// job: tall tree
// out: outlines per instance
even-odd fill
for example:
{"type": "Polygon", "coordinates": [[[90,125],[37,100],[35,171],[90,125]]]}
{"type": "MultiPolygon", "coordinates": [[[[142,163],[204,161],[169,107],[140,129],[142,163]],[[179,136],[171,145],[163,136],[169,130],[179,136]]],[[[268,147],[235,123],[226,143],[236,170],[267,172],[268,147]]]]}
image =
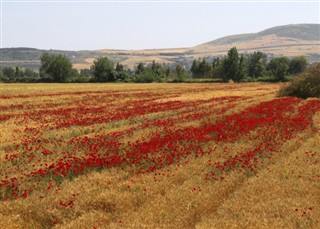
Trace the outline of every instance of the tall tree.
{"type": "Polygon", "coordinates": [[[65,82],[69,76],[70,77],[73,74],[72,65],[70,61],[66,56],[61,55],[57,55],[45,53],[40,57],[41,62],[40,71],[42,77],[49,77],[55,82],[65,82]]]}
{"type": "Polygon", "coordinates": [[[116,80],[116,73],[114,69],[114,65],[112,61],[111,61],[106,57],[101,57],[103,58],[99,58],[93,62],[93,66],[92,64],[91,68],[92,69],[95,81],[100,82],[112,82],[116,80]]]}
{"type": "Polygon", "coordinates": [[[5,77],[3,72],[0,68],[0,82],[4,81],[5,79],[5,77]]]}
{"type": "Polygon", "coordinates": [[[116,69],[114,69],[118,72],[124,71],[124,66],[118,62],[116,65],[116,69]]]}
{"type": "Polygon", "coordinates": [[[199,65],[199,61],[195,59],[192,64],[190,71],[191,71],[192,75],[194,78],[198,78],[200,75],[199,65]]]}
{"type": "Polygon", "coordinates": [[[15,72],[14,68],[10,67],[4,67],[2,70],[2,71],[4,75],[4,77],[10,78],[14,78],[15,76],[15,72]]]}
{"type": "Polygon", "coordinates": [[[165,73],[166,77],[170,77],[169,76],[171,72],[170,68],[168,66],[167,69],[166,68],[165,73]]]}
{"type": "Polygon", "coordinates": [[[223,64],[223,80],[225,81],[232,80],[236,82],[240,82],[243,76],[243,69],[240,69],[240,64],[243,65],[243,56],[242,59],[242,63],[240,63],[241,57],[239,60],[239,55],[237,50],[235,46],[228,51],[228,54],[226,58],[224,59],[223,64]]]}
{"type": "Polygon", "coordinates": [[[307,59],[303,56],[299,56],[297,57],[293,57],[295,58],[291,59],[289,66],[289,73],[294,75],[302,72],[307,68],[308,62],[307,64],[307,59]]]}
{"type": "Polygon", "coordinates": [[[19,67],[16,66],[15,71],[15,76],[16,78],[19,77],[23,76],[23,71],[21,71],[19,67]]]}
{"type": "Polygon", "coordinates": [[[155,60],[153,60],[151,65],[151,69],[155,76],[158,77],[163,77],[164,75],[163,69],[161,65],[161,64],[155,62],[155,60]]]}
{"type": "Polygon", "coordinates": [[[218,57],[214,59],[212,63],[212,69],[214,70],[220,63],[220,58],[218,57]]]}
{"type": "Polygon", "coordinates": [[[240,82],[246,75],[246,66],[245,59],[243,54],[241,54],[239,62],[239,65],[238,74],[235,75],[235,80],[236,82],[240,82]]]}
{"type": "Polygon", "coordinates": [[[135,72],[135,74],[140,74],[144,72],[146,68],[144,63],[142,62],[140,62],[137,66],[135,72]]]}
{"type": "Polygon", "coordinates": [[[266,74],[267,59],[267,55],[265,53],[259,51],[248,55],[248,73],[249,77],[256,78],[263,76],[266,74]]]}
{"type": "Polygon", "coordinates": [[[125,80],[128,76],[128,72],[125,70],[123,65],[119,63],[118,62],[115,69],[116,73],[116,79],[117,81],[121,81],[125,80]]]}
{"type": "Polygon", "coordinates": [[[279,58],[274,58],[269,62],[268,67],[269,72],[274,76],[277,81],[285,81],[285,79],[288,74],[290,60],[286,57],[277,57],[279,58]]]}
{"type": "Polygon", "coordinates": [[[184,72],[184,68],[179,64],[177,64],[175,69],[178,77],[182,77],[182,76],[184,72]]]}

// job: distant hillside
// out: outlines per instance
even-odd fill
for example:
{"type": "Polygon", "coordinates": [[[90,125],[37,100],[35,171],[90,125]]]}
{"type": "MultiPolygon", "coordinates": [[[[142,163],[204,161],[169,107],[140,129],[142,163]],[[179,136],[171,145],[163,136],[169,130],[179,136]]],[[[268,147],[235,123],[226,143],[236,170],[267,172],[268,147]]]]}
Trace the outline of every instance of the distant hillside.
{"type": "Polygon", "coordinates": [[[268,29],[265,30],[258,33],[258,36],[264,36],[272,34],[276,35],[280,37],[285,37],[298,39],[303,40],[320,40],[320,24],[297,24],[295,25],[279,26],[268,29]]]}
{"type": "Polygon", "coordinates": [[[140,62],[150,63],[154,60],[160,63],[168,63],[172,64],[179,63],[186,65],[190,65],[194,58],[212,58],[225,55],[231,47],[236,46],[240,53],[249,53],[255,51],[262,51],[268,54],[269,57],[285,55],[291,57],[300,55],[304,55],[308,58],[310,62],[315,62],[320,61],[320,24],[294,24],[274,27],[255,33],[242,34],[223,37],[194,47],[187,48],[165,49],[131,50],[114,50],[110,49],[102,50],[76,51],[52,50],[43,50],[31,48],[8,48],[0,49],[0,62],[1,66],[14,66],[38,68],[40,65],[40,57],[42,53],[46,52],[65,55],[69,58],[77,69],[90,68],[95,58],[106,56],[116,62],[120,62],[130,68],[132,68],[140,62]]]}
{"type": "Polygon", "coordinates": [[[0,63],[4,66],[12,66],[12,65],[24,67],[38,68],[40,65],[40,58],[43,53],[58,54],[64,55],[70,59],[73,64],[78,65],[84,64],[85,68],[87,65],[86,59],[93,59],[104,56],[107,56],[116,61],[122,61],[126,58],[116,55],[106,55],[100,52],[94,51],[76,51],[54,50],[45,50],[30,48],[20,47],[22,48],[6,48],[0,49],[1,57],[0,63]]]}
{"type": "Polygon", "coordinates": [[[274,35],[280,37],[292,38],[296,39],[309,41],[316,40],[320,41],[320,24],[294,24],[292,25],[277,26],[262,31],[257,33],[242,34],[223,37],[203,44],[206,45],[222,45],[238,42],[248,42],[255,39],[270,35],[274,35]]]}

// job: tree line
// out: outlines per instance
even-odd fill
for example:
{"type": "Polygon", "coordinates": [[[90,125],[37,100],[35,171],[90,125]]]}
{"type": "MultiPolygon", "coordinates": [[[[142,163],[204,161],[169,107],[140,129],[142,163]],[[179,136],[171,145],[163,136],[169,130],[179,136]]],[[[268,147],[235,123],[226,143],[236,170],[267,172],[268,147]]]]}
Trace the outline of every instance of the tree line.
{"type": "Polygon", "coordinates": [[[73,68],[70,60],[65,56],[45,53],[40,57],[41,65],[38,72],[28,69],[24,69],[8,67],[0,68],[0,81],[9,82],[135,82],[139,83],[156,82],[195,82],[200,79],[211,79],[217,81],[230,82],[228,81],[239,82],[270,81],[286,81],[288,76],[294,75],[304,71],[308,65],[307,60],[304,56],[300,56],[290,59],[287,57],[275,57],[268,61],[267,54],[259,51],[248,54],[239,54],[235,46],[228,51],[226,56],[209,61],[205,58],[193,60],[191,67],[188,68],[181,64],[161,64],[154,61],[150,64],[141,62],[132,70],[119,63],[114,63],[106,57],[96,59],[90,69],[83,69],[79,72],[73,68]]]}

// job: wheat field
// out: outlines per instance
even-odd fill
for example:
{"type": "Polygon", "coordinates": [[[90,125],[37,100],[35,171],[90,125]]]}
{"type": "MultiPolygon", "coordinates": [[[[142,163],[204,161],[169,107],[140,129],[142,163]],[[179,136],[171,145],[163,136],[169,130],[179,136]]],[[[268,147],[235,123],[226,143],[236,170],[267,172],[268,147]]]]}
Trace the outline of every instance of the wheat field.
{"type": "Polygon", "coordinates": [[[284,84],[254,83],[235,84],[0,84],[0,123],[1,127],[0,166],[0,228],[320,228],[320,99],[303,100],[292,97],[277,98],[277,92],[284,84]]]}

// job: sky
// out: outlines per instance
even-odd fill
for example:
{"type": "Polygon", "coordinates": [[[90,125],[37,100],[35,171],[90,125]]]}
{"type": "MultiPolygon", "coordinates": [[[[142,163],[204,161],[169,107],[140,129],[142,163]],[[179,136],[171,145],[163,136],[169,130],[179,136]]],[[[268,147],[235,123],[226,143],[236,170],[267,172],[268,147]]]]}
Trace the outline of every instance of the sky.
{"type": "Polygon", "coordinates": [[[41,49],[80,50],[119,49],[142,49],[192,47],[224,36],[245,33],[257,32],[274,26],[290,24],[307,23],[320,23],[320,1],[285,1],[279,2],[270,0],[261,2],[253,1],[200,1],[129,1],[84,1],[50,0],[36,1],[16,0],[0,0],[1,25],[0,48],[19,47],[29,47],[41,49]]]}

